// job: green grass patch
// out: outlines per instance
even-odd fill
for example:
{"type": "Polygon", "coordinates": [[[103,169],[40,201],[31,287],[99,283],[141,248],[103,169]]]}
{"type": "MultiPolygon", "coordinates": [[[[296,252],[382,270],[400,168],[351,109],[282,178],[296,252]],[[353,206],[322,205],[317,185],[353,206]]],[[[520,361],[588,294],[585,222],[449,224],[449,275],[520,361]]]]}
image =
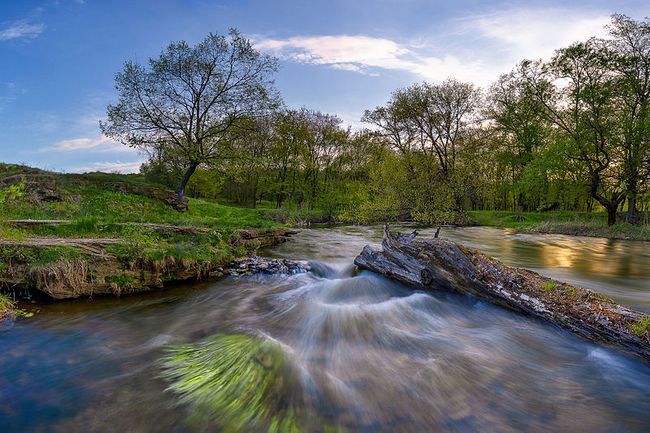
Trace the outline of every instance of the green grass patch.
{"type": "Polygon", "coordinates": [[[554,282],[550,281],[543,284],[542,289],[546,292],[550,292],[554,290],[557,286],[558,285],[554,282]]]}
{"type": "Polygon", "coordinates": [[[19,241],[23,239],[29,235],[28,231],[3,224],[0,224],[0,239],[7,240],[19,241]]]}
{"type": "Polygon", "coordinates": [[[82,256],[82,253],[78,250],[72,247],[64,246],[51,246],[40,248],[34,252],[34,259],[29,262],[30,265],[34,267],[41,267],[46,265],[64,260],[72,261],[82,256]]]}
{"type": "MultiPolygon", "coordinates": [[[[196,273],[200,277],[216,265],[221,266],[234,258],[249,252],[243,247],[233,247],[229,242],[234,232],[243,229],[267,229],[282,225],[265,216],[265,210],[236,207],[218,203],[213,200],[189,199],[189,210],[180,213],[169,203],[175,203],[174,192],[165,191],[160,186],[146,182],[143,176],[99,173],[83,174],[58,174],[16,165],[0,164],[0,178],[17,175],[28,181],[6,192],[3,197],[11,195],[10,202],[0,205],[0,220],[65,220],[67,223],[25,225],[17,228],[7,223],[0,223],[0,238],[18,242],[27,238],[101,238],[118,239],[120,243],[107,245],[104,252],[117,258],[120,263],[105,281],[119,289],[134,289],[141,283],[127,274],[135,270],[152,271],[163,280],[172,279],[178,274],[196,273]],[[179,232],[162,227],[154,228],[141,226],[140,223],[192,227],[198,229],[179,232]],[[47,200],[43,199],[42,190],[47,192],[47,200]]],[[[11,278],[17,278],[16,272],[30,273],[58,262],[80,260],[93,261],[85,250],[67,246],[41,247],[36,240],[35,246],[8,245],[0,247],[0,272],[11,278]]]]}
{"type": "Polygon", "coordinates": [[[564,290],[567,295],[573,298],[577,296],[577,289],[573,286],[566,286],[564,290]]]}
{"type": "Polygon", "coordinates": [[[650,316],[646,315],[639,320],[635,323],[629,326],[630,331],[640,338],[642,338],[650,333],[650,316]]]}
{"type": "Polygon", "coordinates": [[[71,236],[77,234],[97,234],[101,227],[115,223],[132,222],[142,222],[217,228],[226,231],[247,228],[266,228],[280,225],[264,215],[265,210],[237,207],[220,204],[213,200],[189,199],[189,210],[185,212],[178,212],[165,202],[134,192],[123,192],[116,190],[115,185],[135,185],[139,187],[165,189],[159,185],[147,183],[143,176],[100,173],[91,173],[82,175],[50,173],[17,165],[0,164],[0,178],[17,174],[34,175],[47,175],[49,182],[53,182],[57,191],[65,200],[61,201],[33,202],[26,192],[19,197],[14,197],[10,205],[0,206],[0,219],[59,219],[74,220],[71,225],[57,228],[58,232],[52,235],[65,234],[71,236]]]}

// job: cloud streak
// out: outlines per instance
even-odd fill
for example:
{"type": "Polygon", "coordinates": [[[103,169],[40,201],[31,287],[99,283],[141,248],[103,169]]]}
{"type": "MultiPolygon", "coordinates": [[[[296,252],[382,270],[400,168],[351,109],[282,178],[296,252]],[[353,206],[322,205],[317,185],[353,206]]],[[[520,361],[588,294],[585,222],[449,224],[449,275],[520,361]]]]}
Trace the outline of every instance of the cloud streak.
{"type": "Polygon", "coordinates": [[[47,151],[63,152],[86,151],[93,150],[109,152],[110,151],[135,152],[137,150],[116,142],[105,136],[98,136],[96,137],[86,137],[63,140],[58,142],[54,145],[45,149],[47,151]]]}
{"type": "Polygon", "coordinates": [[[365,35],[311,35],[286,38],[257,38],[256,47],[287,61],[324,66],[335,69],[370,75],[377,75],[390,70],[410,73],[424,80],[437,81],[452,77],[486,86],[501,73],[506,72],[523,58],[544,58],[553,54],[554,50],[594,35],[602,37],[605,33],[604,26],[610,18],[607,14],[587,13],[583,10],[518,8],[486,14],[471,16],[450,20],[444,27],[446,31],[415,40],[403,42],[365,35]]]}
{"type": "Polygon", "coordinates": [[[16,21],[10,24],[6,27],[0,30],[0,41],[7,41],[15,39],[32,39],[37,37],[42,33],[45,28],[45,25],[41,23],[30,23],[24,20],[16,21]]]}
{"type": "Polygon", "coordinates": [[[71,169],[71,172],[78,173],[98,172],[119,173],[138,173],[140,168],[144,161],[124,162],[117,161],[115,162],[96,162],[86,166],[82,166],[71,169]]]}
{"type": "Polygon", "coordinates": [[[410,44],[402,44],[393,40],[362,35],[339,35],[337,36],[303,36],[284,39],[263,39],[257,41],[256,47],[261,50],[273,53],[281,59],[301,63],[327,66],[335,69],[360,73],[367,75],[378,75],[381,70],[390,70],[411,72],[431,80],[442,80],[452,75],[466,79],[474,79],[480,65],[470,61],[463,62],[451,55],[433,56],[422,53],[410,44]]]}

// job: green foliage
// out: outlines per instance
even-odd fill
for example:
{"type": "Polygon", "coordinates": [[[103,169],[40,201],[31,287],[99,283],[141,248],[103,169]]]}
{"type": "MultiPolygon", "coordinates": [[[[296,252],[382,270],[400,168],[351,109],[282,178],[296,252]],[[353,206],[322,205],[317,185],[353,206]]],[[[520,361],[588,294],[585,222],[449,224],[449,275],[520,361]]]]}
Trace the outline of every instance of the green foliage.
{"type": "Polygon", "coordinates": [[[13,317],[11,318],[20,317],[31,317],[35,314],[31,311],[27,311],[17,306],[13,299],[6,294],[0,292],[0,321],[1,321],[8,317],[13,317]]]}
{"type": "Polygon", "coordinates": [[[13,262],[20,263],[30,263],[36,260],[38,256],[35,251],[30,248],[25,247],[21,246],[12,246],[4,246],[0,247],[0,263],[7,265],[13,262]]]}
{"type": "Polygon", "coordinates": [[[24,197],[25,182],[23,181],[16,184],[10,185],[4,188],[0,188],[0,205],[7,204],[7,203],[16,201],[24,197]]]}
{"type": "Polygon", "coordinates": [[[179,395],[181,401],[191,406],[194,422],[218,423],[222,431],[233,432],[239,431],[302,432],[298,401],[300,394],[297,372],[281,346],[276,342],[266,339],[259,339],[240,334],[230,335],[216,335],[201,342],[182,346],[172,347],[162,361],[163,377],[170,382],[170,389],[179,395]]]}
{"type": "Polygon", "coordinates": [[[1,224],[0,222],[0,239],[19,241],[26,237],[29,234],[24,230],[16,228],[9,225],[1,224]]]}
{"type": "Polygon", "coordinates": [[[188,181],[201,165],[208,166],[218,164],[227,152],[225,145],[238,135],[236,130],[250,118],[258,116],[279,105],[279,98],[273,86],[273,75],[277,68],[277,59],[255,50],[254,46],[235,29],[231,29],[227,36],[211,33],[194,47],[183,41],[170,43],[158,58],[152,58],[145,64],[127,60],[122,70],[116,74],[115,86],[119,94],[118,102],[107,107],[107,121],[100,124],[103,133],[123,143],[158,155],[160,160],[172,170],[182,171],[178,190],[183,194],[188,181]],[[151,111],[157,112],[155,119],[150,115],[151,111]],[[186,113],[198,113],[191,116],[186,113]]]}
{"type": "Polygon", "coordinates": [[[62,260],[72,261],[82,256],[80,251],[74,248],[66,246],[51,246],[49,247],[45,247],[34,250],[34,259],[29,262],[30,266],[37,267],[44,266],[49,264],[58,262],[62,260]]]}
{"type": "Polygon", "coordinates": [[[113,286],[119,290],[117,291],[131,291],[137,289],[141,287],[141,285],[137,278],[136,278],[131,275],[123,274],[113,275],[105,276],[104,279],[106,283],[113,286]]]}

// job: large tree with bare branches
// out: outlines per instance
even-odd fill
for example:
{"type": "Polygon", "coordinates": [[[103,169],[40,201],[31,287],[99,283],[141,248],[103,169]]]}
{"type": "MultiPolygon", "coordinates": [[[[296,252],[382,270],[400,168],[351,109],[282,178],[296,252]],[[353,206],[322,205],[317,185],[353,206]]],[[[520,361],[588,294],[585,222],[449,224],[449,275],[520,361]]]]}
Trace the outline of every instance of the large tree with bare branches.
{"type": "Polygon", "coordinates": [[[170,43],[158,58],[151,58],[146,66],[134,61],[127,61],[122,71],[116,74],[116,88],[119,94],[118,103],[107,107],[107,121],[100,124],[103,133],[129,146],[139,148],[149,153],[164,153],[176,159],[184,168],[184,174],[180,180],[177,193],[182,200],[188,180],[200,165],[211,165],[223,158],[223,146],[233,140],[242,121],[265,114],[279,104],[279,97],[273,86],[273,75],[277,69],[276,59],[258,52],[238,31],[231,29],[228,35],[210,34],[194,47],[183,41],[170,43]]]}

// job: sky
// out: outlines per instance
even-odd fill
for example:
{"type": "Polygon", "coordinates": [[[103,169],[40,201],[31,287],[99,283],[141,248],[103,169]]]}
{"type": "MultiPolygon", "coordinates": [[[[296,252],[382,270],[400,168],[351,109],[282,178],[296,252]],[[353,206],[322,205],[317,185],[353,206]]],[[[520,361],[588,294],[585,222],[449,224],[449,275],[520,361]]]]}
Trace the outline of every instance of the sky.
{"type": "Polygon", "coordinates": [[[223,34],[232,26],[240,30],[258,49],[278,57],[280,65],[275,84],[289,107],[306,107],[338,115],[348,125],[360,129],[363,111],[384,104],[394,90],[422,81],[436,82],[452,77],[484,87],[524,59],[548,58],[556,49],[591,36],[605,36],[604,26],[612,13],[623,13],[639,20],[650,15],[650,3],[646,0],[614,1],[539,1],[455,0],[439,1],[413,0],[283,0],[0,0],[0,161],[25,164],[51,170],[70,172],[102,171],[137,172],[144,155],[102,136],[97,123],[105,116],[107,105],[117,100],[113,78],[127,59],[142,62],[157,55],[171,41],[184,40],[194,45],[211,32],[223,34]]]}

